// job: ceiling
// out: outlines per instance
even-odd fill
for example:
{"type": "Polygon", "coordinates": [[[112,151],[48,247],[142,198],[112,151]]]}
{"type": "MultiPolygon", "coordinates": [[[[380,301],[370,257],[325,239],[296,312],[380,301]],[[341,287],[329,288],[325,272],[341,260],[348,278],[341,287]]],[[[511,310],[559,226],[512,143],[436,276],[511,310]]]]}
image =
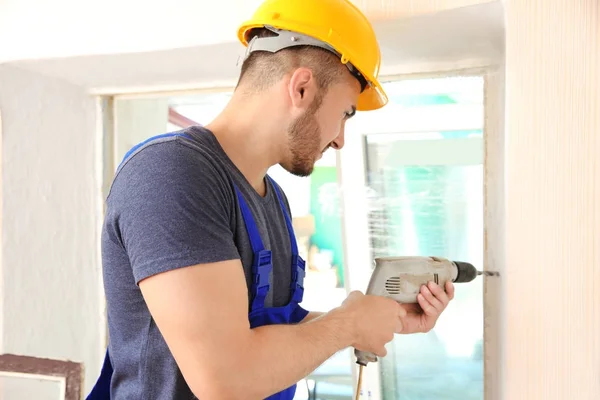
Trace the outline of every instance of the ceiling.
{"type": "MultiPolygon", "coordinates": [[[[222,86],[232,87],[238,74],[237,60],[243,49],[236,41],[225,41],[220,43],[179,47],[175,49],[148,51],[139,51],[143,46],[137,47],[138,51],[115,54],[95,55],[16,61],[10,65],[61,79],[83,87],[94,93],[112,93],[156,91],[222,86]]],[[[501,1],[492,1],[419,16],[382,19],[373,23],[382,49],[383,64],[381,70],[382,75],[410,72],[425,64],[447,65],[449,69],[459,60],[473,60],[473,65],[498,63],[502,59],[504,46],[503,9],[501,1]]],[[[179,34],[185,36],[193,33],[189,26],[182,26],[179,34]]],[[[132,32],[123,41],[131,41],[136,32],[132,32]]],[[[232,37],[230,30],[227,37],[232,37]]]]}
{"type": "MultiPolygon", "coordinates": [[[[149,2],[145,0],[52,0],[0,0],[0,63],[19,60],[153,51],[200,46],[230,41],[239,23],[249,18],[262,0],[220,0],[214,3],[203,0],[175,0],[165,1],[157,0],[149,2]]],[[[411,17],[477,4],[491,2],[487,0],[351,0],[373,21],[411,17]]]]}

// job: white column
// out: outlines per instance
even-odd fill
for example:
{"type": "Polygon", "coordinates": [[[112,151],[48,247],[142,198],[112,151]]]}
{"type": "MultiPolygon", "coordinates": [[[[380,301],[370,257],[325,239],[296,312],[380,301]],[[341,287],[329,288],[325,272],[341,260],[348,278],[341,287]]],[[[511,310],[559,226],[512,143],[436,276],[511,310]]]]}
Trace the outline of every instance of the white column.
{"type": "Polygon", "coordinates": [[[600,398],[600,59],[600,2],[595,0],[506,0],[506,269],[504,279],[504,400],[561,400],[574,399],[591,400],[600,398]]]}
{"type": "Polygon", "coordinates": [[[115,167],[121,162],[125,154],[134,146],[153,136],[167,133],[168,118],[169,110],[167,97],[158,97],[159,98],[123,99],[114,99],[115,138],[114,158],[115,167]]]}
{"type": "Polygon", "coordinates": [[[484,390],[485,400],[502,400],[502,366],[503,352],[500,335],[503,323],[501,311],[505,256],[505,216],[504,197],[505,139],[504,134],[505,72],[503,66],[488,70],[485,76],[485,115],[484,138],[485,142],[484,173],[484,269],[492,271],[497,271],[501,272],[501,278],[491,277],[484,280],[484,390]]]}

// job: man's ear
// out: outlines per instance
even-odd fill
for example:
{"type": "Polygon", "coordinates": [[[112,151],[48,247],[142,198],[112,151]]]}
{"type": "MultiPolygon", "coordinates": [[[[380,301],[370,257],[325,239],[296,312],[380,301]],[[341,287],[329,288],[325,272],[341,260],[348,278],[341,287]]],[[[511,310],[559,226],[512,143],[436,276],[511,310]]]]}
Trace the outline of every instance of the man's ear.
{"type": "Polygon", "coordinates": [[[293,73],[290,79],[288,88],[292,107],[303,110],[308,108],[312,102],[316,94],[316,84],[313,73],[309,68],[298,68],[293,73]]]}

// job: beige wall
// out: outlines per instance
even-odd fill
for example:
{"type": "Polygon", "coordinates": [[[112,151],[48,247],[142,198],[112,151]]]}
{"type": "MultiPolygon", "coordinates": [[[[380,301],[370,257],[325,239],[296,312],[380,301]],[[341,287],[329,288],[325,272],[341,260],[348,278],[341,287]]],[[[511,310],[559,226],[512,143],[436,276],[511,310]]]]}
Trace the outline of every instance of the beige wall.
{"type": "MultiPolygon", "coordinates": [[[[2,148],[3,138],[3,127],[1,109],[0,112],[0,211],[3,209],[3,197],[4,199],[3,187],[4,187],[2,178],[3,152],[2,148]]],[[[4,353],[3,352],[4,310],[4,296],[0,295],[0,354],[4,353]]],[[[2,246],[0,246],[0,293],[3,293],[3,265],[2,246]]],[[[2,233],[3,231],[2,222],[4,213],[0,212],[0,239],[0,243],[2,243],[3,237],[2,233]]],[[[0,394],[2,389],[2,385],[0,382],[0,394]]]]}
{"type": "Polygon", "coordinates": [[[508,400],[534,400],[600,399],[600,391],[600,196],[600,3],[596,0],[506,0],[506,204],[506,266],[503,296],[505,306],[504,365],[504,398],[508,400]]]}

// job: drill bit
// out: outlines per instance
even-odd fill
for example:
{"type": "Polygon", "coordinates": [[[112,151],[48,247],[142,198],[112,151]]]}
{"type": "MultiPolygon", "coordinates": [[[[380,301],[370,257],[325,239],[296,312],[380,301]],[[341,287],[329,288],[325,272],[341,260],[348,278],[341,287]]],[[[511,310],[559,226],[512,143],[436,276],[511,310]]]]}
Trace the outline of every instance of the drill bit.
{"type": "Polygon", "coordinates": [[[499,272],[493,271],[477,271],[477,275],[492,276],[498,276],[500,275],[499,272]]]}

